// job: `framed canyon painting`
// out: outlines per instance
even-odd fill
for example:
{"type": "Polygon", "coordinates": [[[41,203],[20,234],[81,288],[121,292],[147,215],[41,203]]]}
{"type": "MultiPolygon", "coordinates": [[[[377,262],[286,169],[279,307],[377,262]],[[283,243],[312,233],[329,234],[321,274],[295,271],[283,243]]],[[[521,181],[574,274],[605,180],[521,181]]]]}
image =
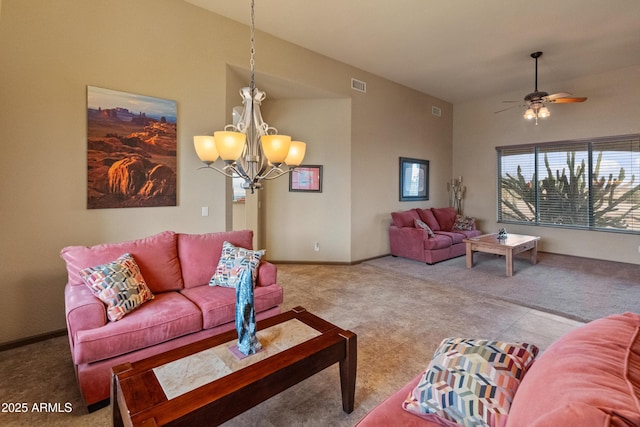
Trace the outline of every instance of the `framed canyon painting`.
{"type": "Polygon", "coordinates": [[[177,120],[177,106],[175,101],[88,86],[87,91],[87,209],[170,206],[177,206],[177,163],[176,158],[177,144],[176,124],[177,120]]]}

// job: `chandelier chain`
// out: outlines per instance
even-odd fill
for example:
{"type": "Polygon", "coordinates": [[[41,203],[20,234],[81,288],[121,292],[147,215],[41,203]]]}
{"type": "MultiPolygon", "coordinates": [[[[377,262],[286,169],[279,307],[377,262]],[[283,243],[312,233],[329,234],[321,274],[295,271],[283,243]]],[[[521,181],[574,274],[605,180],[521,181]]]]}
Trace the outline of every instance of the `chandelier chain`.
{"type": "Polygon", "coordinates": [[[292,172],[301,163],[304,156],[306,145],[302,142],[292,143],[290,135],[278,135],[277,129],[268,125],[262,118],[260,111],[261,102],[265,99],[266,94],[255,87],[255,1],[251,0],[250,19],[250,85],[240,90],[244,107],[239,117],[234,119],[234,123],[226,125],[223,132],[214,132],[213,144],[210,137],[199,136],[194,138],[195,147],[202,161],[206,164],[205,168],[213,169],[228,177],[239,177],[243,179],[242,188],[252,190],[263,188],[262,180],[270,180],[292,172]],[[221,170],[212,165],[220,156],[226,164],[221,170]],[[281,168],[284,164],[288,165],[288,171],[281,168]],[[271,155],[266,154],[267,148],[263,147],[267,147],[271,155]],[[218,143],[225,140],[224,145],[218,143]]]}
{"type": "Polygon", "coordinates": [[[251,3],[250,28],[250,88],[252,96],[255,88],[255,4],[254,0],[252,0],[251,3]]]}

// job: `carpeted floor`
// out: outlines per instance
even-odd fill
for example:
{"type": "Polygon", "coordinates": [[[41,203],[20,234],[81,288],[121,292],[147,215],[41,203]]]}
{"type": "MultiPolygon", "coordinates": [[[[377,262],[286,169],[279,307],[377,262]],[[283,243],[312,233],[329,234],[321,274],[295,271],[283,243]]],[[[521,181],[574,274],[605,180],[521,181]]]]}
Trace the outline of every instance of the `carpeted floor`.
{"type": "Polygon", "coordinates": [[[529,252],[518,255],[514,262],[514,276],[508,278],[505,273],[505,258],[490,254],[474,253],[474,269],[466,269],[466,258],[461,257],[445,261],[433,266],[404,258],[386,257],[368,261],[369,265],[423,279],[441,285],[479,294],[560,315],[580,321],[587,322],[610,314],[628,311],[640,313],[640,266],[626,263],[620,263],[545,253],[539,253],[537,266],[529,263],[529,252]]]}
{"type": "MultiPolygon", "coordinates": [[[[520,260],[516,261],[516,274],[511,278],[504,277],[504,259],[477,256],[477,266],[471,270],[465,268],[464,257],[431,266],[397,258],[382,258],[353,266],[279,265],[278,283],[285,287],[285,310],[299,305],[341,327],[358,334],[358,367],[355,410],[351,415],[342,412],[337,364],[228,422],[226,426],[352,426],[372,408],[423,370],[441,340],[450,336],[458,336],[531,342],[544,349],[559,336],[580,325],[577,321],[532,309],[534,305],[554,313],[565,313],[573,318],[586,319],[619,311],[633,310],[639,302],[640,284],[631,281],[638,276],[639,267],[541,254],[539,265],[531,266],[520,260]],[[606,297],[613,292],[617,297],[606,297]]],[[[66,337],[61,337],[0,353],[0,426],[111,426],[111,407],[88,414],[81,403],[74,376],[66,337]],[[26,413],[8,413],[9,403],[27,403],[26,413]],[[44,402],[52,412],[34,411],[44,402]]]]}

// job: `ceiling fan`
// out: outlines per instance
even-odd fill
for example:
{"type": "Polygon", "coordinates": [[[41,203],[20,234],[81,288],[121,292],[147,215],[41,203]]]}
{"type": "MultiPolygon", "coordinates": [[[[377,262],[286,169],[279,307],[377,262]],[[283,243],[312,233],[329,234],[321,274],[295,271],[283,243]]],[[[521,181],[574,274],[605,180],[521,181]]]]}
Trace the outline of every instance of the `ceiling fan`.
{"type": "MultiPolygon", "coordinates": [[[[530,120],[535,119],[536,126],[538,123],[538,118],[545,118],[550,116],[550,113],[545,104],[552,103],[572,103],[583,102],[588,99],[585,97],[573,97],[570,93],[562,92],[556,93],[551,95],[546,92],[538,90],[538,58],[544,53],[540,51],[536,52],[532,52],[530,56],[535,59],[535,91],[525,96],[524,100],[526,103],[520,106],[528,106],[523,118],[530,120]]],[[[516,106],[497,111],[495,112],[498,113],[515,107],[516,106]]]]}

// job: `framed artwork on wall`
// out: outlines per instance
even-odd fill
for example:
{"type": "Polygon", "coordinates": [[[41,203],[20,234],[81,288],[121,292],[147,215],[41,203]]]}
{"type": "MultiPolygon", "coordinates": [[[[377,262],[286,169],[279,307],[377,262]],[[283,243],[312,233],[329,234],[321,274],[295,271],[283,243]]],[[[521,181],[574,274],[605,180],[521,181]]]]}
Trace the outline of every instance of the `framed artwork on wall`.
{"type": "Polygon", "coordinates": [[[290,173],[289,180],[289,191],[294,192],[322,192],[322,175],[323,165],[302,165],[297,167],[290,173]]]}
{"type": "Polygon", "coordinates": [[[425,160],[410,158],[400,157],[399,166],[400,201],[418,201],[429,200],[429,161],[425,160]]]}
{"type": "Polygon", "coordinates": [[[177,105],[175,101],[134,94],[96,87],[88,86],[87,91],[87,209],[142,207],[177,206],[177,178],[176,169],[177,135],[176,131],[177,105]]]}

